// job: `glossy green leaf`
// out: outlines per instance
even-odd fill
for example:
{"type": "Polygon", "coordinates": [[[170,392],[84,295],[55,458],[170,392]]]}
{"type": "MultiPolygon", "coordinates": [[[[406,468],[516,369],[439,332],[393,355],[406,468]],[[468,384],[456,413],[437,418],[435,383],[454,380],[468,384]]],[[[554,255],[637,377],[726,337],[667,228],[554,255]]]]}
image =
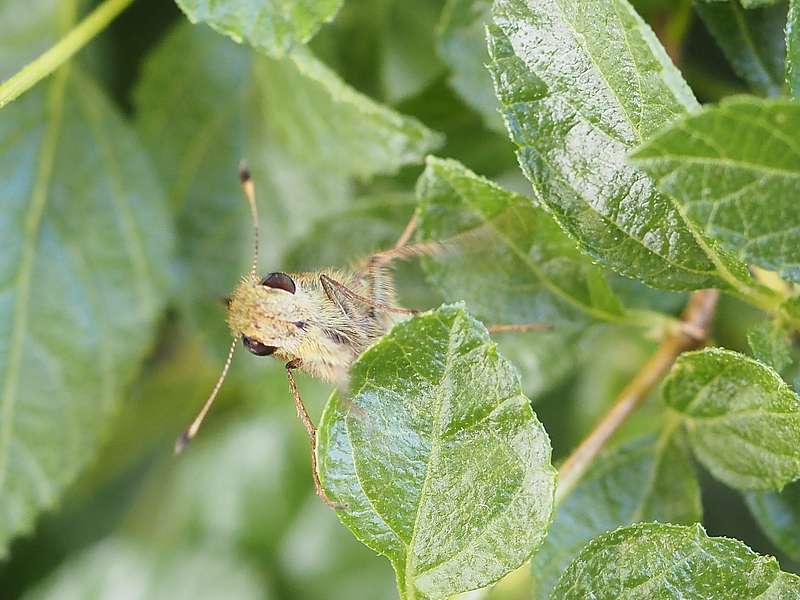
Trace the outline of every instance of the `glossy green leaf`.
{"type": "Polygon", "coordinates": [[[165,204],[165,196],[134,134],[92,80],[75,66],[62,71],[0,112],[0,207],[0,234],[4,247],[0,261],[0,463],[0,554],[12,536],[29,528],[38,512],[55,504],[68,483],[95,454],[114,408],[151,346],[166,295],[166,273],[171,259],[172,223],[165,204]]]}
{"type": "Polygon", "coordinates": [[[365,177],[378,172],[391,172],[403,165],[421,159],[437,138],[415,120],[407,118],[356,93],[307,52],[280,61],[264,58],[204,28],[184,25],[173,31],[149,59],[135,94],[139,129],[165,181],[169,182],[171,202],[179,217],[181,240],[180,254],[186,266],[182,273],[180,302],[185,315],[205,329],[215,328],[221,338],[228,337],[219,300],[232,289],[248,264],[250,251],[249,217],[235,172],[239,159],[246,158],[253,172],[262,220],[262,262],[274,270],[284,268],[279,258],[289,243],[308,233],[313,223],[342,210],[352,197],[350,175],[365,177]]]}
{"type": "Polygon", "coordinates": [[[748,343],[756,359],[774,369],[780,373],[793,362],[790,333],[785,327],[774,321],[762,321],[750,329],[747,334],[748,343]]]}
{"type": "Polygon", "coordinates": [[[699,485],[695,476],[689,453],[681,434],[666,432],[659,438],[653,435],[638,439],[600,457],[586,476],[558,507],[555,520],[543,545],[532,561],[531,568],[534,578],[535,599],[548,599],[561,574],[587,542],[599,535],[622,526],[642,521],[659,521],[680,524],[691,524],[702,520],[702,511],[699,485]]]}
{"type": "Polygon", "coordinates": [[[717,600],[788,600],[800,597],[800,577],[782,572],[775,558],[758,555],[738,540],[707,536],[701,525],[687,526],[653,523],[629,526],[598,537],[586,546],[562,576],[551,598],[555,600],[616,600],[620,598],[648,600],[655,598],[662,600],[712,599],[717,600]]]}
{"type": "Polygon", "coordinates": [[[771,96],[780,95],[783,89],[784,75],[784,60],[786,49],[783,32],[786,21],[786,8],[784,4],[750,10],[745,10],[738,0],[714,1],[700,0],[694,3],[698,13],[738,75],[747,82],[752,89],[759,93],[771,96]]]}
{"type": "Polygon", "coordinates": [[[465,301],[471,310],[490,323],[541,323],[552,324],[577,321],[586,316],[617,321],[623,314],[621,306],[608,285],[602,272],[577,250],[574,242],[564,234],[544,209],[534,206],[528,198],[506,191],[490,181],[476,175],[455,161],[430,158],[417,186],[419,205],[419,229],[424,239],[441,241],[450,246],[437,256],[425,258],[423,264],[429,277],[448,299],[465,301]]]}
{"type": "Polygon", "coordinates": [[[517,148],[518,159],[541,201],[551,210],[559,223],[592,257],[620,273],[666,289],[693,289],[720,285],[716,266],[722,262],[689,226],[672,199],[660,193],[646,174],[627,163],[626,152],[672,120],[698,108],[696,100],[654,35],[625,0],[600,0],[589,3],[560,0],[529,2],[522,0],[498,0],[494,6],[494,26],[489,28],[490,66],[507,128],[517,148]]]}
{"type": "Polygon", "coordinates": [[[800,400],[773,369],[741,354],[717,347],[680,355],[664,385],[663,395],[667,405],[684,417],[693,451],[701,463],[718,479],[734,488],[760,490],[779,489],[800,476],[800,400]]]}
{"type": "Polygon", "coordinates": [[[338,512],[343,523],[366,545],[389,558],[396,571],[401,598],[441,598],[487,585],[524,563],[542,541],[552,518],[555,472],[550,462],[550,441],[531,409],[512,366],[498,354],[485,329],[460,308],[447,306],[402,322],[354,363],[347,400],[335,393],[328,403],[320,427],[320,474],[330,495],[348,507],[338,512]]]}
{"type": "Polygon", "coordinates": [[[281,56],[299,44],[303,44],[312,38],[322,24],[333,19],[344,0],[175,0],[192,23],[204,22],[239,43],[245,42],[256,48],[274,56],[281,56]]]}
{"type": "Polygon", "coordinates": [[[800,482],[796,482],[786,486],[781,492],[750,492],[745,495],[745,499],[751,512],[760,526],[772,542],[794,560],[800,560],[800,482]]]}
{"type": "Polygon", "coordinates": [[[789,7],[786,26],[785,39],[786,53],[785,76],[790,95],[795,98],[800,97],[800,2],[797,0],[788,0],[789,7]]]}
{"type": "Polygon", "coordinates": [[[494,130],[505,132],[499,109],[498,101],[493,89],[491,77],[486,67],[489,57],[486,47],[485,34],[485,27],[491,20],[492,0],[449,0],[443,9],[438,34],[438,52],[450,69],[449,83],[470,107],[480,113],[487,126],[494,130]]]}
{"type": "Polygon", "coordinates": [[[684,207],[687,214],[709,235],[719,239],[743,260],[780,273],[791,280],[800,281],[800,206],[796,200],[800,185],[800,145],[790,133],[800,126],[800,106],[789,100],[762,100],[743,96],[725,100],[719,105],[674,123],[635,151],[632,160],[655,178],[660,189],[676,198],[684,207]]]}

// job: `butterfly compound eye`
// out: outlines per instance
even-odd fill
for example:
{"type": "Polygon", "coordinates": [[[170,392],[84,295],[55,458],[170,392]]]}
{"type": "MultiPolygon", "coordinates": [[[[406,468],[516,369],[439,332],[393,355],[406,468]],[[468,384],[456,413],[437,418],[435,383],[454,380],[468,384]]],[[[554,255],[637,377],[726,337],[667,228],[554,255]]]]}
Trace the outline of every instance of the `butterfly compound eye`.
{"type": "Polygon", "coordinates": [[[289,275],[279,272],[275,272],[269,274],[260,281],[261,285],[276,289],[280,289],[293,294],[295,293],[296,289],[295,283],[289,275]]]}
{"type": "Polygon", "coordinates": [[[273,354],[277,348],[273,346],[269,346],[251,338],[243,335],[242,340],[243,344],[248,351],[258,356],[267,356],[273,354]]]}

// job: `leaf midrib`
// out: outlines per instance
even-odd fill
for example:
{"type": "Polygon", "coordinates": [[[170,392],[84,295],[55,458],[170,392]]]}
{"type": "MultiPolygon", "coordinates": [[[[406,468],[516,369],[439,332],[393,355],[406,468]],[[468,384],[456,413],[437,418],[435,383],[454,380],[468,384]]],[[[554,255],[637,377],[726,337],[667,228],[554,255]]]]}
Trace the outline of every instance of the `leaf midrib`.
{"type": "MultiPolygon", "coordinates": [[[[427,489],[430,483],[433,466],[438,459],[441,452],[441,419],[445,400],[441,398],[437,405],[437,410],[433,420],[431,450],[428,461],[425,478],[422,485],[410,539],[406,547],[405,567],[404,571],[405,577],[405,591],[409,600],[417,599],[414,570],[416,559],[414,549],[421,511],[427,489]]],[[[437,315],[436,320],[448,331],[448,347],[442,374],[443,380],[450,371],[454,350],[454,340],[453,329],[461,324],[464,318],[460,312],[449,326],[437,315]]],[[[441,380],[437,390],[441,392],[441,380]]]]}

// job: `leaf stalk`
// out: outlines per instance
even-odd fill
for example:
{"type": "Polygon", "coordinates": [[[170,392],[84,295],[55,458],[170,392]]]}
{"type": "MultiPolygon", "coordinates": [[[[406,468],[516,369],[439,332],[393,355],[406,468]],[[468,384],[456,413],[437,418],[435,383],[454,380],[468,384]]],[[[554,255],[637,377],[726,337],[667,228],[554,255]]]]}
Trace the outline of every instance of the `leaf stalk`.
{"type": "Polygon", "coordinates": [[[612,407],[592,431],[570,455],[559,470],[558,487],[556,491],[556,506],[565,499],[578,483],[584,474],[613,435],[620,428],[667,373],[679,355],[686,351],[702,347],[708,339],[719,296],[719,291],[708,289],[694,292],[690,297],[681,319],[683,326],[667,335],[653,354],[623,390],[612,407]]]}

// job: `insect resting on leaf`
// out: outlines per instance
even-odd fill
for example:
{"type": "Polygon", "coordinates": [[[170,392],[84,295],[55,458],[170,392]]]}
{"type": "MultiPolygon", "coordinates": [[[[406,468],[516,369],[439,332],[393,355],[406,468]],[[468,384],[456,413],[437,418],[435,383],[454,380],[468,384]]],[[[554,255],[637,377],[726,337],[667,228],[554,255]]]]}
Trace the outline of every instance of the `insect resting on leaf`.
{"type": "MultiPolygon", "coordinates": [[[[175,444],[176,453],[181,452],[196,434],[215,399],[228,372],[239,339],[249,351],[258,356],[271,356],[285,363],[286,374],[297,412],[310,437],[312,474],[316,493],[328,505],[335,508],[344,507],[328,497],[319,480],[316,451],[316,430],[300,396],[292,371],[297,368],[343,389],[347,387],[349,367],[363,351],[384,334],[400,319],[418,311],[395,307],[394,277],[389,267],[392,260],[439,253],[446,245],[441,242],[428,242],[412,245],[406,245],[416,227],[416,217],[412,218],[393,249],[376,253],[349,270],[326,269],[316,272],[293,273],[273,272],[262,277],[258,276],[259,225],[254,186],[249,170],[243,164],[240,168],[240,179],[250,210],[254,232],[254,252],[250,271],[226,300],[228,324],[234,337],[221,374],[210,395],[191,424],[175,444]]],[[[489,331],[526,331],[544,329],[541,324],[523,325],[495,325],[489,331]]]]}

